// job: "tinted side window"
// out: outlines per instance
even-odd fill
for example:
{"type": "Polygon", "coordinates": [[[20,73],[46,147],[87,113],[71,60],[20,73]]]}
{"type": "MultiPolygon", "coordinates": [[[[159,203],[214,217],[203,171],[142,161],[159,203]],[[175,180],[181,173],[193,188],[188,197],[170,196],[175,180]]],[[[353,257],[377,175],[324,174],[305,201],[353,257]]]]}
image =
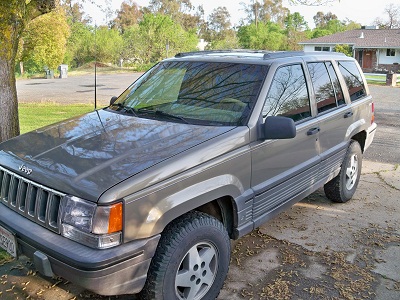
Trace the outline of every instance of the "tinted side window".
{"type": "Polygon", "coordinates": [[[307,64],[310,74],[312,81],[316,99],[318,111],[320,113],[337,107],[336,94],[329,75],[328,70],[324,62],[319,62],[317,63],[309,63],[307,64]]]}
{"type": "Polygon", "coordinates": [[[340,83],[336,73],[331,62],[327,62],[326,65],[335,91],[337,104],[340,106],[341,105],[345,104],[345,101],[340,83]]]}
{"type": "Polygon", "coordinates": [[[303,69],[301,65],[292,65],[279,68],[276,72],[267,97],[263,110],[263,116],[283,116],[292,118],[295,122],[311,116],[311,113],[309,101],[309,97],[304,74],[303,69]]]}
{"type": "Polygon", "coordinates": [[[363,80],[358,68],[357,67],[354,61],[339,61],[338,64],[341,72],[343,76],[350,94],[351,101],[354,101],[366,95],[366,93],[363,80]]]}

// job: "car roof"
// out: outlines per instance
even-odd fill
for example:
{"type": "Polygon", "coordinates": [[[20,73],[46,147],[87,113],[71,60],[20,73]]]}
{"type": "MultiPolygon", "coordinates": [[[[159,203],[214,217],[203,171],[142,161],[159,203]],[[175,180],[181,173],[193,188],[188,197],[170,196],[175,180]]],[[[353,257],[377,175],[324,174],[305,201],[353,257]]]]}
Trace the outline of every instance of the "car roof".
{"type": "Polygon", "coordinates": [[[174,59],[197,60],[217,60],[222,59],[235,61],[240,60],[251,60],[255,62],[270,61],[282,58],[305,57],[316,57],[344,58],[348,57],[342,53],[336,52],[322,52],[314,51],[316,52],[293,51],[273,51],[259,50],[237,49],[232,50],[212,50],[189,52],[179,53],[175,55],[174,59]]]}

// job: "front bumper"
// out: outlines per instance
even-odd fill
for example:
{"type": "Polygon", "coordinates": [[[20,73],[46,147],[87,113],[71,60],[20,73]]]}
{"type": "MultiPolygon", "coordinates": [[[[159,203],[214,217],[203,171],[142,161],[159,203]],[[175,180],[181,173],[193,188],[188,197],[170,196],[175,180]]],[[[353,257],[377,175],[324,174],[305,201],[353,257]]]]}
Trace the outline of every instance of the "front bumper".
{"type": "Polygon", "coordinates": [[[0,205],[0,224],[16,235],[19,255],[25,255],[33,261],[37,270],[45,276],[58,275],[86,289],[102,295],[134,294],[139,292],[143,287],[147,277],[147,271],[159,241],[160,235],[128,243],[109,249],[93,249],[63,237],[44,228],[32,222],[3,205],[0,205]]]}

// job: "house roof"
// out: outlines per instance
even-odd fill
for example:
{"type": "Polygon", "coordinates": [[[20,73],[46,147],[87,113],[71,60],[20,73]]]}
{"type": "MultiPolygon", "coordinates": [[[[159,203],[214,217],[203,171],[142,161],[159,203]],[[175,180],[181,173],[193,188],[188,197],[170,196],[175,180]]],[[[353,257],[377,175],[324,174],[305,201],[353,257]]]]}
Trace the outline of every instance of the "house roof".
{"type": "Polygon", "coordinates": [[[351,30],[317,38],[301,42],[298,44],[304,45],[325,44],[330,45],[343,44],[347,44],[351,45],[355,48],[400,48],[400,29],[358,29],[354,30],[351,30]]]}

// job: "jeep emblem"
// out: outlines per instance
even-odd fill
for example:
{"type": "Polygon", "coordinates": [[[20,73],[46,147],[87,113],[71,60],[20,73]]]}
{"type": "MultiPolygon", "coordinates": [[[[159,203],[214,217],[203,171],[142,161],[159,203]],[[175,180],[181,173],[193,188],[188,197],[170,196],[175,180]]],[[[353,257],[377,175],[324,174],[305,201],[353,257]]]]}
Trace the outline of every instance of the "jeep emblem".
{"type": "Polygon", "coordinates": [[[21,165],[19,168],[19,170],[27,174],[28,175],[30,175],[32,173],[32,169],[29,168],[24,165],[21,165]]]}

